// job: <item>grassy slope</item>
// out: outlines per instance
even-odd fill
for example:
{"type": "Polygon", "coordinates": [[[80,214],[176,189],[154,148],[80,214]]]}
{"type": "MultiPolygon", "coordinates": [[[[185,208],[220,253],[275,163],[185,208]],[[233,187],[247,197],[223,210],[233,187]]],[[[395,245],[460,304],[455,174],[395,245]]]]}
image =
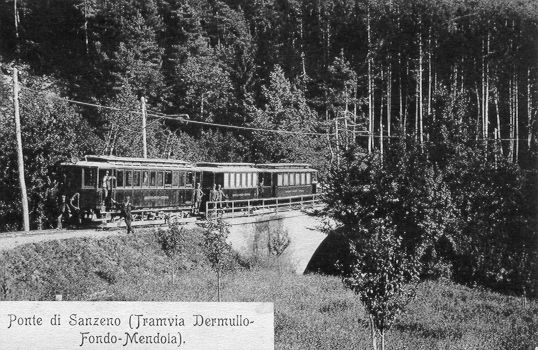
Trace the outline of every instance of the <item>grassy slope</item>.
{"type": "MultiPolygon", "coordinates": [[[[112,237],[101,239],[76,239],[28,245],[0,254],[0,299],[41,299],[50,300],[55,292],[62,292],[67,300],[131,300],[214,301],[216,281],[199,247],[200,233],[192,232],[191,241],[186,244],[184,252],[172,260],[165,255],[153,235],[141,235],[125,237],[112,237]]],[[[531,345],[538,346],[538,304],[533,302],[524,307],[520,299],[468,288],[447,282],[425,282],[420,286],[417,296],[389,334],[387,341],[389,349],[526,349],[531,345]]],[[[276,349],[368,349],[370,344],[365,314],[356,297],[343,287],[338,278],[313,274],[304,276],[294,275],[281,266],[275,265],[250,269],[237,269],[226,274],[223,283],[224,301],[274,301],[276,310],[275,319],[276,349]]]]}

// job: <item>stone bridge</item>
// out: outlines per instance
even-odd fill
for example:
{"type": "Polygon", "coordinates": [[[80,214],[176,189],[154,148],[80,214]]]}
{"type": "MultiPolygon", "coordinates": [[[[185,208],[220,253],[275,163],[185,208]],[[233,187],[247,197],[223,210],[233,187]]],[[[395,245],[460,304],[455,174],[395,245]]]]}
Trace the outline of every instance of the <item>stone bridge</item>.
{"type": "Polygon", "coordinates": [[[269,255],[273,251],[280,253],[279,259],[289,264],[296,273],[303,274],[315,252],[327,236],[323,231],[324,223],[320,217],[313,216],[300,211],[290,211],[290,212],[267,214],[248,217],[226,218],[225,220],[230,226],[229,242],[234,250],[244,257],[261,257],[269,255]],[[283,246],[287,247],[281,252],[283,246]],[[286,241],[290,243],[286,246],[286,241]]]}

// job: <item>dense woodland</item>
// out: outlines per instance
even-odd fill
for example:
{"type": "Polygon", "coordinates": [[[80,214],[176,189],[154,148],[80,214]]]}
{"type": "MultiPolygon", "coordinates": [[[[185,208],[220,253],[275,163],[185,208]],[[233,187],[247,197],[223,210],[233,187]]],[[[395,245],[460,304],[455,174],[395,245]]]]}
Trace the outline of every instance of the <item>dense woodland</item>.
{"type": "Polygon", "coordinates": [[[452,263],[466,282],[498,286],[519,292],[536,290],[536,278],[530,274],[538,243],[536,233],[538,124],[538,3],[533,0],[381,0],[46,0],[5,0],[0,3],[0,224],[2,231],[19,227],[20,211],[15,152],[11,68],[19,67],[21,84],[20,99],[24,149],[33,226],[45,221],[53,164],[89,153],[142,156],[140,98],[147,98],[149,156],[212,161],[296,161],[312,163],[326,177],[332,169],[355,163],[350,153],[369,154],[390,164],[380,173],[401,171],[390,159],[421,158],[417,167],[440,183],[450,201],[454,247],[452,263]],[[201,122],[258,128],[258,132],[193,123],[201,122]],[[67,99],[115,108],[111,109],[71,103],[67,99]],[[189,121],[163,115],[189,114],[189,121]],[[297,133],[271,133],[264,129],[293,131],[297,133]]]}

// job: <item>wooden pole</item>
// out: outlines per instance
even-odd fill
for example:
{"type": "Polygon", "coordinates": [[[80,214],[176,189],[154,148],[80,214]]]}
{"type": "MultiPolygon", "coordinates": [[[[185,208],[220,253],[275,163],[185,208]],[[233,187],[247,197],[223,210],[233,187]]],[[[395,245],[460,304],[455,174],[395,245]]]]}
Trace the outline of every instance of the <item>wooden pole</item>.
{"type": "Polygon", "coordinates": [[[19,183],[20,181],[21,195],[22,206],[23,216],[23,223],[24,231],[30,231],[29,219],[29,215],[27,193],[24,175],[24,163],[22,147],[21,126],[20,122],[19,107],[18,94],[19,90],[18,79],[18,71],[15,67],[13,70],[13,83],[14,105],[15,126],[16,130],[17,151],[18,161],[19,183]]]}
{"type": "Polygon", "coordinates": [[[147,148],[146,129],[146,102],[144,97],[141,97],[142,118],[142,131],[143,141],[143,158],[147,158],[147,148]]]}

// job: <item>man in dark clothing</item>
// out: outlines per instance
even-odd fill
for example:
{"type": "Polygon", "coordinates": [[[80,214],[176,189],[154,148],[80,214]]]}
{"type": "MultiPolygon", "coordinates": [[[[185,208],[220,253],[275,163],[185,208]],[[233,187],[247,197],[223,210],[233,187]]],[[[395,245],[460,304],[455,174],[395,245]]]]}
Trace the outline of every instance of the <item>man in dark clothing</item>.
{"type": "Polygon", "coordinates": [[[133,208],[130,202],[130,196],[126,196],[124,201],[121,206],[121,214],[124,218],[127,229],[127,234],[131,233],[135,233],[131,226],[132,220],[132,212],[131,212],[133,208]]]}
{"type": "Polygon", "coordinates": [[[66,196],[62,194],[61,199],[61,200],[58,207],[57,226],[57,230],[62,229],[62,222],[64,218],[69,218],[71,211],[69,205],[66,201],[66,196]]]}

